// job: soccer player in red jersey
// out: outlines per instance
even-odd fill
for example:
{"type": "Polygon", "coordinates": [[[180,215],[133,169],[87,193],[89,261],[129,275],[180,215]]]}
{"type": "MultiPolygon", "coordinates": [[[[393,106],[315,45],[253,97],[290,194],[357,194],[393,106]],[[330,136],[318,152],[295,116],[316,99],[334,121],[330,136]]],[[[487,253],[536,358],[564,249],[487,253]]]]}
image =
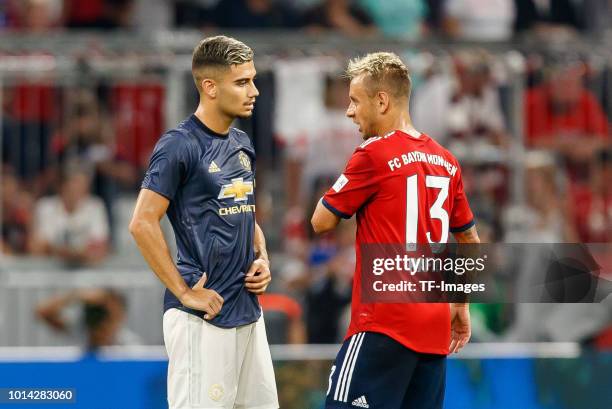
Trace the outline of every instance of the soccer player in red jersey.
{"type": "Polygon", "coordinates": [[[332,368],[325,408],[442,408],[444,398],[446,355],[458,351],[468,342],[471,332],[468,304],[428,303],[387,303],[365,302],[361,293],[361,245],[370,243],[411,244],[446,243],[449,230],[459,243],[479,243],[472,214],[463,189],[460,167],[455,157],[431,138],[413,127],[408,110],[411,82],[408,70],[399,57],[391,53],[373,53],[349,63],[347,74],[350,79],[350,104],[345,114],[356,123],[365,141],[356,149],[338,180],[319,202],[312,217],[314,232],[321,233],[334,229],[341,219],[357,214],[356,252],[357,256],[353,287],[351,323],[344,343],[332,368]]]}

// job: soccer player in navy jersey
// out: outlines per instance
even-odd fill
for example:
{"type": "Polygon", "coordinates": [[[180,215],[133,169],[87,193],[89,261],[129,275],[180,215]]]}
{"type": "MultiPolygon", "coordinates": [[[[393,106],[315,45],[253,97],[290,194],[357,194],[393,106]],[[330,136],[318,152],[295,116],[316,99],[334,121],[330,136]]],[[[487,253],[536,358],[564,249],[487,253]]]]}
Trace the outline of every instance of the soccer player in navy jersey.
{"type": "Polygon", "coordinates": [[[254,82],[256,73],[251,49],[238,40],[223,36],[202,39],[193,52],[192,73],[200,98],[196,111],[177,126],[164,134],[154,148],[135,208],[130,230],[147,263],[166,287],[163,322],[164,340],[169,359],[168,376],[168,401],[170,409],[205,408],[244,408],[277,409],[278,403],[274,373],[261,310],[256,294],[264,293],[271,279],[264,235],[255,220],[255,154],[252,142],[246,133],[230,126],[234,119],[251,117],[258,92],[254,82]],[[174,231],[178,252],[175,266],[162,233],[159,222],[166,213],[174,231]]]}
{"type": "Polygon", "coordinates": [[[449,230],[460,243],[479,243],[471,211],[463,189],[460,166],[454,156],[431,138],[413,127],[408,110],[411,82],[407,68],[394,53],[373,53],[349,63],[347,74],[351,80],[349,93],[350,103],[346,114],[357,124],[365,142],[356,148],[343,173],[319,202],[312,217],[313,229],[318,233],[330,231],[344,218],[357,214],[356,263],[352,296],[351,321],[345,340],[332,368],[325,408],[420,409],[442,409],[444,395],[446,355],[450,352],[458,352],[470,339],[470,321],[468,304],[428,303],[384,303],[368,302],[362,298],[361,283],[365,279],[361,270],[361,245],[370,243],[410,245],[447,242],[449,230]]]}

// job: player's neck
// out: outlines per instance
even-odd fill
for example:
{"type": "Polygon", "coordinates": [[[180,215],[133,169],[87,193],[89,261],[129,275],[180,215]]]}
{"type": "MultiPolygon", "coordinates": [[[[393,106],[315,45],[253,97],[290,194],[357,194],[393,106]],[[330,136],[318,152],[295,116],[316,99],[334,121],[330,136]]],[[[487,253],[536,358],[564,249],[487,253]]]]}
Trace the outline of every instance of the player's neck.
{"type": "Polygon", "coordinates": [[[229,133],[229,129],[234,119],[232,118],[214,111],[213,109],[206,108],[201,104],[199,104],[194,114],[202,123],[212,131],[221,135],[226,135],[229,133]]]}
{"type": "Polygon", "coordinates": [[[403,113],[394,117],[387,122],[381,125],[378,131],[378,136],[383,136],[393,132],[399,130],[410,135],[419,135],[420,133],[415,129],[413,125],[409,113],[403,113]]]}

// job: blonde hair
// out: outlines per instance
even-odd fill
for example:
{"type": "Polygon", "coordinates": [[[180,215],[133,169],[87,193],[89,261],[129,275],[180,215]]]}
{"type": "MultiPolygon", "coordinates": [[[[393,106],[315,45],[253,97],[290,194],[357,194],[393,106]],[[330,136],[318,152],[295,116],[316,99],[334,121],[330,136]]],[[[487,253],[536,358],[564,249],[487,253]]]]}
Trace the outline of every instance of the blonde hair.
{"type": "Polygon", "coordinates": [[[369,86],[370,96],[382,89],[389,92],[396,97],[409,98],[411,90],[411,80],[408,69],[406,66],[396,54],[389,52],[378,52],[367,54],[366,56],[350,60],[346,72],[346,76],[350,79],[366,74],[367,81],[373,86],[369,86]]]}

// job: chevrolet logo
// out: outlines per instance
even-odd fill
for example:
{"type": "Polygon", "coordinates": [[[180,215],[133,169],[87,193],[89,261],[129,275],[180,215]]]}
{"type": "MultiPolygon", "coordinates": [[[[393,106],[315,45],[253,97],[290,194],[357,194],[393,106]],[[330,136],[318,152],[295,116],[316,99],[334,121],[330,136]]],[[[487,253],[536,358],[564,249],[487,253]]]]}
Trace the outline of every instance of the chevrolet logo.
{"type": "Polygon", "coordinates": [[[247,200],[247,196],[253,194],[253,182],[244,182],[242,177],[233,179],[231,184],[223,185],[221,189],[219,194],[218,199],[234,198],[235,201],[243,201],[247,200]]]}

